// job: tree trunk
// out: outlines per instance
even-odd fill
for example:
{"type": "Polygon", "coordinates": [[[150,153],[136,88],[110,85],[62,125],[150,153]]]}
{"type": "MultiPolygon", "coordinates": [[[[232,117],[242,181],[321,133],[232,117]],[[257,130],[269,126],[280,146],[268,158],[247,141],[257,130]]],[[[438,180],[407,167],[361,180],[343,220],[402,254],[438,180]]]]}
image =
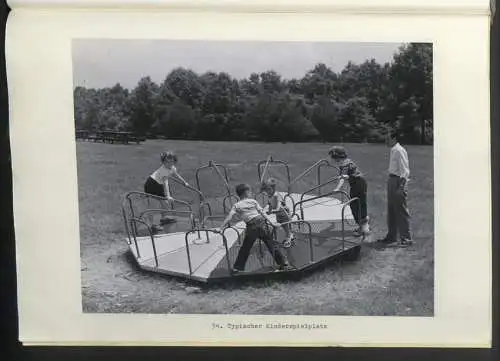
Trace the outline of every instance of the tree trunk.
{"type": "Polygon", "coordinates": [[[426,119],[422,119],[421,122],[421,145],[425,145],[426,143],[426,119]]]}

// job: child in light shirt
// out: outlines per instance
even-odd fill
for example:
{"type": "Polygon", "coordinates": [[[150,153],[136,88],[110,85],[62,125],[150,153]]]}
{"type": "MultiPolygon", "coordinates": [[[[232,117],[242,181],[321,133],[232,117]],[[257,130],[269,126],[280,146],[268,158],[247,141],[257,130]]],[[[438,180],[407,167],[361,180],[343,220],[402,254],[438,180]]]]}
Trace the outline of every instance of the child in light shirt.
{"type": "MultiPolygon", "coordinates": [[[[144,192],[153,195],[165,198],[171,202],[173,199],[170,194],[169,177],[175,176],[183,182],[185,186],[190,186],[179,174],[175,166],[178,162],[178,159],[174,152],[168,151],[170,152],[164,152],[160,154],[161,165],[146,179],[144,186],[144,192]]],[[[153,233],[156,233],[162,230],[162,227],[158,225],[153,225],[152,228],[153,233]]],[[[168,217],[163,219],[163,223],[168,223],[174,220],[168,217]]]]}
{"type": "Polygon", "coordinates": [[[279,226],[268,217],[256,200],[251,198],[251,189],[249,185],[245,184],[240,184],[236,186],[236,193],[239,199],[233,206],[220,228],[222,231],[234,218],[238,218],[246,224],[245,236],[233,267],[233,273],[237,273],[243,271],[251,250],[257,238],[261,239],[273,256],[280,270],[288,270],[292,269],[279,249],[273,246],[273,226],[279,226]]]}
{"type": "Polygon", "coordinates": [[[277,222],[281,224],[285,232],[285,239],[283,242],[283,246],[287,248],[291,247],[292,243],[293,237],[289,224],[283,224],[291,221],[290,212],[283,197],[281,193],[277,192],[276,188],[277,182],[274,178],[270,178],[264,182],[261,189],[265,192],[268,198],[268,214],[275,214],[277,222]]]}

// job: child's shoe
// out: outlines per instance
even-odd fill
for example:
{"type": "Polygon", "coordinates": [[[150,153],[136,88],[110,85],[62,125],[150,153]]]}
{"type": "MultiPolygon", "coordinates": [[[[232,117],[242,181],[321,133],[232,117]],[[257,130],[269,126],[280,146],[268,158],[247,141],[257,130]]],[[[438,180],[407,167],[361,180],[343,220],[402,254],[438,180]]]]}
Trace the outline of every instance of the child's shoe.
{"type": "Polygon", "coordinates": [[[157,234],[164,230],[163,229],[162,227],[157,225],[153,225],[151,228],[152,235],[157,234]]]}
{"type": "Polygon", "coordinates": [[[296,269],[295,267],[289,264],[286,264],[281,266],[276,270],[279,271],[292,271],[296,269]]]}
{"type": "Polygon", "coordinates": [[[177,222],[176,218],[170,217],[165,217],[160,220],[160,224],[163,225],[171,224],[177,222]]]}
{"type": "Polygon", "coordinates": [[[285,239],[282,244],[284,248],[290,248],[292,245],[292,240],[294,239],[290,238],[289,239],[285,239]]]}
{"type": "Polygon", "coordinates": [[[245,271],[243,270],[241,270],[233,267],[231,270],[231,273],[235,275],[239,274],[245,271]]]}
{"type": "Polygon", "coordinates": [[[357,228],[353,230],[353,234],[356,236],[360,236],[362,235],[362,231],[361,227],[357,227],[357,228]]]}

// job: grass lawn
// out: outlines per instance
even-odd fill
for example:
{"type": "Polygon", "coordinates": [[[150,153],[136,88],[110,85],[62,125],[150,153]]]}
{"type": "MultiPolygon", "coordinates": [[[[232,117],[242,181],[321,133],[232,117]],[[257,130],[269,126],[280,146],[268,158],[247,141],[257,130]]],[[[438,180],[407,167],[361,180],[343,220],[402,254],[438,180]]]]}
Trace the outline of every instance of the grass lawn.
{"type": "MultiPolygon", "coordinates": [[[[81,248],[83,312],[187,313],[212,314],[377,315],[433,316],[434,274],[433,148],[428,146],[408,146],[412,177],[409,187],[409,201],[415,245],[409,248],[390,248],[379,250],[365,245],[358,261],[330,267],[312,274],[298,281],[274,281],[223,285],[207,288],[198,293],[186,292],[186,283],[163,276],[144,272],[137,269],[127,253],[126,235],[120,209],[122,194],[132,190],[142,191],[145,179],[158,165],[159,153],[166,149],[175,149],[179,156],[179,172],[193,185],[195,168],[213,160],[230,168],[231,183],[243,181],[253,184],[257,178],[256,163],[271,154],[276,159],[288,160],[293,176],[298,174],[317,160],[326,156],[328,144],[197,142],[187,141],[149,140],[140,145],[117,145],[77,142],[81,248]]],[[[372,227],[372,237],[382,238],[386,231],[386,171],[388,164],[388,149],[383,145],[349,144],[345,148],[365,173],[368,183],[368,209],[372,227]]]]}

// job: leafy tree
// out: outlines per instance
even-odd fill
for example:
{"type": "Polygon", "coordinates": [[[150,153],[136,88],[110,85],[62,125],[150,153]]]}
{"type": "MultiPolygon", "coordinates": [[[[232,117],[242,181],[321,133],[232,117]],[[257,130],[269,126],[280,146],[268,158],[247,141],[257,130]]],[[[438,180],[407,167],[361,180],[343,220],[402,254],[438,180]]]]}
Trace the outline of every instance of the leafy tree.
{"type": "Polygon", "coordinates": [[[158,86],[153,82],[149,76],[141,79],[135,89],[132,91],[128,100],[128,114],[130,118],[131,128],[140,134],[145,134],[150,130],[151,126],[155,123],[157,115],[156,103],[156,99],[158,92],[158,86]]]}
{"type": "Polygon", "coordinates": [[[427,133],[426,127],[432,125],[433,113],[433,91],[432,58],[432,44],[424,43],[410,43],[412,44],[403,45],[395,56],[389,71],[389,89],[392,95],[388,107],[391,113],[393,122],[399,121],[401,123],[393,125],[399,128],[406,141],[412,143],[419,142],[423,144],[427,143],[426,135],[427,133]]]}
{"type": "Polygon", "coordinates": [[[408,44],[401,47],[395,54],[392,62],[381,64],[371,59],[360,64],[348,63],[339,74],[322,63],[317,64],[301,78],[285,80],[274,70],[251,74],[247,79],[236,79],[224,72],[207,72],[200,75],[189,69],[178,67],[169,72],[159,86],[148,77],[142,78],[131,92],[118,84],[110,88],[94,89],[74,87],[74,110],[75,124],[78,129],[97,130],[131,130],[142,134],[161,135],[168,138],[220,140],[306,141],[320,139],[327,141],[381,142],[387,129],[398,129],[408,143],[433,143],[432,86],[432,44],[408,44]]]}
{"type": "Polygon", "coordinates": [[[192,136],[196,123],[196,115],[193,109],[178,99],[175,99],[158,118],[154,125],[154,129],[157,133],[169,138],[176,139],[188,139],[192,136]]]}

